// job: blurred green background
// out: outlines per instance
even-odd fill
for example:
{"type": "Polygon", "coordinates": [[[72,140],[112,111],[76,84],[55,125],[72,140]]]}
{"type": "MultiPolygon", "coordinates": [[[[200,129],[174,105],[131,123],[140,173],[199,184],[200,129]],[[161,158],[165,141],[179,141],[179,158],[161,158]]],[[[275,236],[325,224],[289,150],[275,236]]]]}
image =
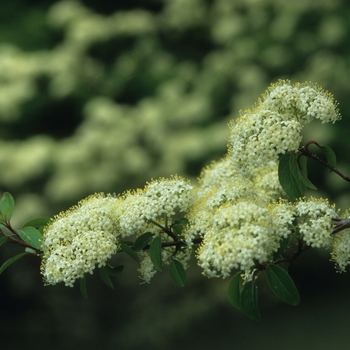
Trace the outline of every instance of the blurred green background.
{"type": "MultiPolygon", "coordinates": [[[[15,225],[35,216],[52,216],[93,192],[118,192],[141,186],[150,178],[177,174],[195,180],[203,166],[220,157],[226,152],[227,122],[238,115],[238,110],[249,108],[270,83],[280,78],[316,82],[334,94],[340,105],[343,121],[335,125],[312,124],[305,132],[305,140],[313,139],[332,147],[337,152],[339,168],[349,175],[350,81],[350,4],[345,0],[147,0],[26,1],[0,1],[0,191],[12,192],[16,201],[15,225]]],[[[262,322],[255,323],[231,307],[226,297],[227,281],[205,279],[193,259],[186,288],[177,287],[166,273],[156,275],[151,285],[140,285],[135,262],[125,259],[126,270],[116,281],[116,292],[111,291],[94,275],[88,281],[89,300],[82,299],[78,288],[44,287],[40,276],[38,259],[27,257],[7,270],[0,276],[0,295],[2,302],[0,321],[1,348],[6,349],[77,349],[213,349],[349,349],[350,282],[348,274],[337,275],[326,251],[306,252],[290,269],[301,294],[301,305],[294,308],[279,303],[269,292],[262,277],[260,284],[262,322]]],[[[327,196],[342,208],[350,207],[348,184],[315,164],[310,177],[320,189],[318,195],[327,196]]],[[[0,262],[20,251],[18,247],[6,245],[0,252],[0,262]]]]}

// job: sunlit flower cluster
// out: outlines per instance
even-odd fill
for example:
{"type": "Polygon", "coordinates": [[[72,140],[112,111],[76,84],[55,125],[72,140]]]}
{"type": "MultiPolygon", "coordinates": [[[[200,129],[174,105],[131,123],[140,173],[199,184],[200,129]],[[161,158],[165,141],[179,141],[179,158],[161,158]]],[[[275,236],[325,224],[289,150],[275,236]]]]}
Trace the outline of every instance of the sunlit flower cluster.
{"type": "MultiPolygon", "coordinates": [[[[41,270],[46,284],[55,284],[62,281],[68,286],[72,286],[76,279],[82,278],[85,273],[92,273],[96,265],[101,268],[119,249],[119,239],[134,235],[139,235],[149,231],[156,234],[160,231],[159,224],[166,220],[165,226],[171,224],[171,218],[175,213],[188,211],[193,202],[192,185],[186,180],[176,176],[167,179],[160,179],[149,182],[144,189],[140,189],[133,192],[130,191],[119,197],[101,194],[93,195],[83,200],[71,209],[56,216],[45,229],[42,245],[44,256],[41,270]]],[[[146,260],[142,263],[141,272],[144,280],[149,281],[154,269],[147,271],[146,260]]],[[[163,251],[164,262],[168,261],[174,248],[168,248],[163,251]]],[[[186,261],[188,254],[183,255],[182,262],[186,261]]],[[[140,253],[142,259],[145,255],[144,253],[140,253]]],[[[169,238],[164,234],[165,239],[169,238]]]]}
{"type": "MultiPolygon", "coordinates": [[[[256,105],[230,124],[229,152],[226,156],[203,169],[196,187],[183,178],[177,176],[150,181],[144,188],[126,192],[119,197],[99,194],[88,197],[66,212],[56,216],[45,229],[42,247],[44,253],[42,273],[47,284],[62,282],[69,286],[86,273],[92,273],[96,265],[101,268],[119,249],[119,240],[132,236],[137,237],[147,232],[153,234],[153,238],[160,237],[163,244],[161,255],[163,264],[168,265],[175,257],[185,268],[192,252],[193,241],[199,237],[201,241],[196,252],[199,264],[207,277],[228,277],[234,268],[241,270],[247,280],[251,279],[256,268],[273,261],[283,239],[293,235],[309,246],[318,248],[334,246],[332,257],[342,271],[349,262],[350,238],[342,234],[333,239],[334,220],[338,217],[335,207],[323,199],[302,198],[294,203],[284,199],[285,194],[278,180],[278,156],[284,153],[298,150],[302,139],[301,132],[304,125],[317,118],[323,122],[334,122],[340,118],[336,103],[331,95],[325,92],[320,87],[308,83],[292,85],[289,81],[280,81],[269,88],[256,105]],[[186,217],[189,223],[184,225],[179,239],[172,231],[173,219],[179,214],[186,217]]],[[[139,273],[142,280],[149,283],[156,271],[148,250],[137,251],[140,261],[139,273]]]]}
{"type": "Polygon", "coordinates": [[[229,155],[203,170],[196,193],[197,199],[189,215],[191,224],[186,231],[187,243],[198,234],[204,238],[198,252],[199,263],[207,276],[229,276],[232,269],[239,269],[245,272],[246,277],[251,277],[256,264],[271,261],[274,252],[279,248],[281,239],[291,234],[296,229],[306,243],[314,247],[329,247],[332,243],[332,219],[338,216],[335,210],[326,200],[318,199],[303,200],[293,203],[278,199],[286,196],[278,181],[278,156],[284,153],[298,150],[302,139],[302,127],[313,119],[319,119],[323,122],[334,122],[340,118],[335,101],[332,96],[317,86],[308,83],[292,85],[288,80],[271,85],[252,110],[248,110],[239,118],[230,123],[229,155]],[[297,227],[293,226],[296,217],[300,218],[297,227]]]}
{"type": "Polygon", "coordinates": [[[280,80],[276,83],[271,85],[263,95],[258,104],[270,111],[275,111],[281,115],[282,115],[284,120],[293,119],[291,120],[297,119],[302,124],[308,124],[314,119],[319,119],[323,123],[335,122],[341,118],[337,106],[338,105],[332,94],[324,90],[316,84],[307,82],[291,84],[290,80],[280,80]]]}
{"type": "Polygon", "coordinates": [[[295,204],[296,214],[302,221],[299,225],[299,231],[303,236],[303,240],[310,246],[318,248],[324,247],[329,248],[333,241],[333,236],[331,235],[332,229],[332,219],[337,218],[338,216],[334,205],[331,206],[326,199],[320,199],[311,198],[307,200],[301,200],[295,204]]]}
{"type": "Polygon", "coordinates": [[[336,234],[334,240],[333,244],[332,259],[336,264],[336,269],[337,267],[338,272],[346,272],[346,268],[350,263],[350,230],[346,229],[336,234]]]}
{"type": "Polygon", "coordinates": [[[118,248],[116,226],[116,207],[119,200],[112,196],[106,196],[102,194],[97,194],[89,197],[78,203],[78,205],[56,216],[49,225],[45,228],[42,245],[42,249],[44,253],[41,270],[46,284],[54,285],[59,282],[63,282],[68,286],[72,286],[76,279],[82,278],[85,273],[92,273],[96,264],[100,267],[105,265],[107,260],[117,252],[118,248]]]}
{"type": "Polygon", "coordinates": [[[163,179],[155,180],[147,184],[144,189],[140,189],[135,191],[128,191],[122,196],[123,202],[121,205],[119,217],[119,231],[121,236],[124,237],[135,234],[137,235],[146,232],[152,224],[152,221],[157,221],[165,216],[170,217],[175,215],[176,211],[183,212],[187,212],[191,206],[193,201],[192,185],[186,180],[180,177],[175,176],[169,179],[163,179]]]}
{"type": "Polygon", "coordinates": [[[256,263],[262,263],[270,261],[272,257],[272,253],[278,249],[280,240],[289,234],[288,225],[292,223],[293,211],[289,209],[287,204],[282,203],[280,208],[277,206],[269,208],[261,206],[260,203],[256,203],[247,201],[241,201],[235,204],[228,203],[218,208],[208,220],[210,223],[204,236],[203,242],[197,252],[200,266],[204,269],[206,275],[210,277],[219,276],[228,277],[232,269],[239,269],[250,272],[256,263]]]}
{"type": "Polygon", "coordinates": [[[277,162],[280,154],[297,150],[302,139],[301,132],[304,125],[318,118],[322,123],[333,122],[340,119],[337,104],[332,95],[324,91],[317,85],[306,83],[297,83],[292,85],[290,81],[281,80],[275,84],[271,85],[252,110],[245,111],[241,117],[230,122],[230,129],[229,150],[233,164],[247,176],[254,176],[267,163],[272,161],[277,162]]]}

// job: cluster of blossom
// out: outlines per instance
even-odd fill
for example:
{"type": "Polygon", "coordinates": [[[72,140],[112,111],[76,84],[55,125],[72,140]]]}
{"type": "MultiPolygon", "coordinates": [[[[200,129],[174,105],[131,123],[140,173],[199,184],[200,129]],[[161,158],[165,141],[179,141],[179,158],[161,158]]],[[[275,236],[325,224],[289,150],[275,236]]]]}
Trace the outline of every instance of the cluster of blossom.
{"type": "Polygon", "coordinates": [[[41,270],[46,284],[54,285],[59,282],[64,282],[66,286],[72,286],[76,279],[82,278],[85,273],[92,273],[96,264],[100,267],[105,265],[107,260],[118,251],[118,245],[116,237],[116,232],[117,212],[116,207],[118,199],[112,196],[105,196],[102,194],[96,194],[86,198],[70,209],[57,215],[45,229],[42,245],[44,256],[42,262],[41,270]]]}
{"type": "Polygon", "coordinates": [[[296,151],[299,147],[302,139],[301,132],[304,125],[309,123],[314,119],[319,119],[323,123],[334,122],[340,119],[337,104],[332,96],[317,85],[308,83],[291,84],[291,81],[280,80],[275,84],[271,85],[255,106],[250,110],[245,111],[243,115],[230,123],[229,151],[234,166],[246,176],[253,176],[270,161],[278,162],[278,156],[287,152],[296,151]]]}
{"type": "MultiPolygon", "coordinates": [[[[155,180],[147,184],[143,190],[139,189],[133,192],[127,192],[119,197],[101,194],[95,194],[83,200],[72,208],[56,216],[44,230],[42,249],[44,253],[41,269],[45,282],[52,285],[62,281],[68,286],[72,286],[76,279],[82,278],[85,273],[92,273],[96,265],[100,267],[105,265],[112,255],[116,254],[119,248],[118,239],[133,235],[139,235],[148,231],[156,234],[160,229],[152,223],[165,217],[169,218],[177,212],[187,211],[192,203],[192,187],[188,181],[176,176],[171,178],[155,180]]],[[[140,272],[145,281],[149,279],[150,273],[142,272],[146,269],[142,268],[140,272]]],[[[183,255],[182,262],[186,261],[188,255],[183,255]]],[[[141,259],[147,257],[144,253],[140,253],[141,259]]]]}
{"type": "Polygon", "coordinates": [[[334,235],[330,235],[333,229],[332,222],[338,215],[334,205],[330,205],[326,199],[319,199],[311,198],[308,200],[301,200],[295,204],[296,216],[300,218],[301,222],[299,225],[299,231],[303,236],[304,241],[310,246],[318,248],[324,247],[325,248],[330,248],[334,240],[334,235]]]}
{"type": "MultiPolygon", "coordinates": [[[[227,156],[205,168],[200,176],[198,186],[194,189],[190,182],[178,176],[151,181],[142,189],[127,192],[118,197],[99,195],[90,196],[68,211],[57,216],[45,230],[42,247],[44,254],[42,270],[46,283],[53,284],[61,281],[70,286],[87,272],[91,273],[97,264],[101,268],[118,249],[119,240],[133,235],[137,237],[149,231],[156,237],[160,236],[164,244],[174,239],[168,231],[174,217],[178,212],[183,212],[190,222],[183,230],[184,240],[188,244],[180,249],[167,245],[162,248],[163,264],[169,264],[175,256],[186,267],[191,254],[194,238],[203,238],[196,252],[199,264],[208,277],[228,277],[234,268],[243,271],[247,279],[251,278],[257,265],[272,262],[283,238],[296,233],[307,245],[318,248],[334,246],[332,257],[342,272],[350,260],[350,240],[346,234],[332,235],[333,224],[338,215],[334,207],[325,199],[303,198],[294,203],[288,201],[278,179],[278,158],[280,154],[296,150],[300,147],[302,126],[316,118],[323,122],[334,122],[340,118],[336,103],[331,96],[316,85],[307,84],[292,84],[288,81],[280,81],[268,89],[255,106],[230,125],[231,132],[227,156]]],[[[145,283],[150,281],[156,270],[147,251],[143,250],[139,254],[141,261],[139,272],[145,283]]]]}
{"type": "Polygon", "coordinates": [[[286,210],[284,215],[278,215],[279,208],[285,209],[283,203],[282,206],[266,207],[258,202],[244,201],[240,201],[236,203],[229,202],[217,208],[208,220],[208,226],[201,245],[198,251],[199,264],[204,270],[207,276],[211,277],[216,276],[228,277],[233,269],[238,269],[246,271],[250,271],[256,261],[261,263],[270,261],[271,257],[271,253],[278,250],[280,239],[289,235],[288,226],[292,224],[293,214],[292,210],[286,210]]]}
{"type": "MultiPolygon", "coordinates": [[[[286,196],[278,181],[278,156],[289,151],[297,151],[300,146],[302,127],[313,119],[319,119],[323,122],[334,122],[340,118],[336,103],[331,95],[317,86],[308,83],[292,85],[289,81],[281,81],[271,85],[252,110],[248,110],[238,119],[230,123],[229,153],[226,157],[208,167],[202,172],[196,193],[197,199],[188,216],[192,224],[186,232],[188,243],[198,234],[202,235],[203,240],[197,252],[199,263],[207,276],[229,276],[233,268],[244,271],[246,278],[250,278],[257,263],[273,262],[273,253],[278,250],[282,238],[297,233],[309,245],[315,247],[330,247],[334,241],[332,220],[338,217],[336,210],[324,199],[301,199],[295,203],[280,199],[286,196]]],[[[333,254],[338,264],[341,254],[333,254]]]]}

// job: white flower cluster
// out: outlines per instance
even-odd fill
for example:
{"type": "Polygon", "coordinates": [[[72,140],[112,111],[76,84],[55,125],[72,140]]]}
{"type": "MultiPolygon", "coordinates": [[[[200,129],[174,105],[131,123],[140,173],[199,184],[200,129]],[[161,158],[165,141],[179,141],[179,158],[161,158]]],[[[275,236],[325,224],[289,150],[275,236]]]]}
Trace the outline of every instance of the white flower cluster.
{"type": "MultiPolygon", "coordinates": [[[[168,224],[171,224],[171,218],[177,211],[181,212],[188,211],[193,202],[192,187],[188,180],[175,176],[168,179],[155,180],[147,184],[144,189],[126,193],[119,197],[101,194],[93,195],[83,200],[76,206],[56,216],[45,229],[41,248],[44,253],[41,270],[46,284],[54,285],[59,282],[63,282],[68,286],[72,286],[76,279],[82,278],[85,273],[92,273],[96,265],[100,267],[105,265],[108,259],[117,252],[119,247],[118,239],[133,235],[139,235],[148,231],[154,234],[161,230],[152,222],[164,220],[164,217],[169,218],[168,224]]],[[[146,281],[153,272],[146,272],[145,262],[143,262],[145,272],[141,274],[146,281]]],[[[164,261],[168,260],[170,256],[164,256],[164,261]]],[[[172,250],[168,248],[164,253],[172,250]]],[[[184,255],[182,263],[186,261],[184,255]]]]}
{"type": "Polygon", "coordinates": [[[129,191],[122,196],[123,202],[121,205],[119,216],[119,231],[121,236],[124,237],[134,234],[138,235],[144,233],[153,225],[150,221],[154,221],[165,216],[168,218],[175,215],[176,211],[183,212],[187,212],[193,204],[193,191],[190,182],[178,176],[175,176],[169,179],[163,179],[155,180],[147,184],[143,190],[129,191]]]}
{"type": "Polygon", "coordinates": [[[316,247],[325,247],[332,244],[332,219],[337,217],[335,209],[327,201],[320,199],[301,200],[295,204],[279,199],[286,196],[278,181],[278,158],[280,154],[298,150],[302,138],[301,133],[303,126],[313,119],[318,119],[324,122],[334,122],[340,118],[335,101],[332,96],[317,86],[308,83],[292,85],[289,81],[281,81],[271,85],[252,110],[248,110],[238,119],[230,123],[229,151],[227,156],[220,161],[204,169],[199,180],[195,204],[189,214],[190,225],[185,232],[188,244],[198,234],[204,238],[197,252],[199,263],[207,276],[229,276],[233,268],[244,271],[246,278],[251,278],[255,264],[273,262],[273,253],[279,248],[281,239],[296,231],[307,244],[316,247]],[[295,224],[295,217],[299,217],[299,221],[295,224]]]}
{"type": "Polygon", "coordinates": [[[303,126],[315,119],[320,119],[322,123],[333,122],[340,119],[337,104],[332,95],[324,91],[318,85],[307,83],[297,83],[292,85],[290,81],[280,80],[275,84],[271,85],[252,110],[248,110],[239,118],[230,122],[229,152],[235,168],[240,169],[245,176],[253,176],[263,168],[265,164],[272,161],[277,162],[280,154],[297,150],[302,139],[301,132],[303,126]]]}
{"type": "Polygon", "coordinates": [[[332,224],[332,220],[338,217],[335,207],[330,205],[326,199],[322,199],[310,198],[311,199],[298,201],[295,206],[296,215],[303,221],[298,225],[299,231],[303,236],[303,240],[309,245],[313,247],[319,248],[323,247],[328,248],[332,245],[334,238],[331,234],[333,229],[332,224]]]}
{"type": "MultiPolygon", "coordinates": [[[[162,261],[167,266],[175,257],[186,267],[192,251],[193,239],[201,237],[202,241],[197,251],[199,264],[208,277],[220,276],[228,277],[233,269],[240,269],[249,280],[258,265],[272,262],[276,251],[280,248],[281,240],[294,233],[308,245],[319,248],[334,245],[332,256],[342,271],[350,261],[350,240],[347,235],[332,235],[334,219],[338,217],[335,208],[323,199],[301,199],[294,204],[282,199],[284,192],[278,181],[278,155],[300,148],[302,126],[317,118],[323,122],[334,122],[340,118],[334,98],[317,86],[308,83],[292,85],[289,81],[280,81],[270,87],[255,106],[230,124],[229,152],[227,156],[205,168],[200,177],[198,186],[194,189],[188,180],[177,176],[150,181],[144,188],[126,192],[118,197],[100,194],[88,197],[70,210],[57,216],[45,229],[42,247],[44,253],[42,273],[47,284],[62,282],[70,286],[87,272],[91,273],[96,265],[103,266],[111,256],[117,252],[119,247],[118,239],[150,232],[156,237],[160,236],[165,245],[162,249],[162,261]],[[182,233],[187,246],[179,248],[168,244],[175,239],[171,231],[172,219],[179,212],[184,212],[190,224],[184,227],[182,233]]],[[[149,283],[156,270],[147,251],[140,251],[139,255],[141,260],[139,271],[141,279],[149,283]]]]}
{"type": "Polygon", "coordinates": [[[78,203],[78,205],[56,216],[50,224],[45,228],[43,237],[42,248],[44,255],[41,268],[45,283],[53,285],[59,282],[64,282],[66,286],[72,286],[76,279],[82,278],[85,273],[92,273],[96,264],[100,267],[105,265],[107,260],[118,251],[118,245],[116,237],[116,206],[119,200],[112,196],[105,196],[102,194],[97,194],[89,197],[78,203]]]}
{"type": "Polygon", "coordinates": [[[338,272],[346,272],[346,268],[350,263],[350,229],[346,229],[336,234],[334,240],[333,244],[332,259],[336,264],[336,269],[337,267],[338,272]]]}
{"type": "Polygon", "coordinates": [[[246,201],[241,201],[235,204],[229,202],[220,207],[207,219],[210,223],[201,245],[197,252],[200,266],[204,269],[206,275],[210,277],[219,276],[228,277],[232,269],[239,269],[250,272],[256,263],[264,263],[270,261],[273,253],[279,248],[279,241],[284,237],[289,235],[288,225],[292,224],[293,216],[293,207],[281,202],[281,206],[277,206],[265,207],[258,203],[246,201]]]}

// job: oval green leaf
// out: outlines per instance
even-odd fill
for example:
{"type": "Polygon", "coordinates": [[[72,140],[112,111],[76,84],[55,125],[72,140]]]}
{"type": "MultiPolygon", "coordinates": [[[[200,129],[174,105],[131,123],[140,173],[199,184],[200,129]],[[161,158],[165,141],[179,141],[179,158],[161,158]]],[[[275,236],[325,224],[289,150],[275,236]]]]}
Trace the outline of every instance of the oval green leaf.
{"type": "Polygon", "coordinates": [[[35,249],[40,249],[42,240],[42,236],[41,233],[34,227],[28,226],[26,227],[21,228],[23,229],[17,230],[17,232],[18,236],[25,242],[35,249]]]}
{"type": "Polygon", "coordinates": [[[320,145],[321,150],[322,150],[326,157],[328,164],[332,166],[334,169],[336,166],[336,156],[333,150],[328,146],[324,145],[320,145]]]}
{"type": "Polygon", "coordinates": [[[289,197],[293,200],[303,196],[306,187],[300,179],[299,173],[300,171],[298,167],[297,160],[297,154],[293,153],[292,155],[288,153],[281,156],[279,161],[278,172],[279,181],[282,187],[289,197]]]}
{"type": "Polygon", "coordinates": [[[37,217],[39,218],[35,218],[28,221],[24,224],[23,224],[22,228],[30,226],[35,227],[42,227],[46,226],[51,219],[52,218],[46,217],[37,217]]]}
{"type": "Polygon", "coordinates": [[[127,254],[132,258],[139,264],[139,258],[137,254],[135,252],[127,243],[123,242],[120,243],[121,250],[127,254]]]}
{"type": "Polygon", "coordinates": [[[3,219],[5,222],[10,220],[12,216],[14,209],[14,204],[15,206],[14,200],[11,194],[7,192],[4,192],[1,198],[0,203],[0,210],[3,216],[3,219]]]}
{"type": "Polygon", "coordinates": [[[299,164],[301,168],[300,167],[299,174],[299,178],[301,182],[309,188],[315,190],[317,190],[317,188],[308,178],[307,166],[307,162],[308,158],[305,156],[301,156],[299,159],[299,164]]]}
{"type": "Polygon", "coordinates": [[[0,246],[2,246],[8,239],[8,237],[7,236],[3,236],[1,237],[0,238],[0,246]]]}
{"type": "Polygon", "coordinates": [[[237,272],[231,279],[229,283],[228,290],[228,297],[233,306],[237,308],[241,309],[241,294],[240,290],[241,280],[241,273],[237,272]]]}
{"type": "Polygon", "coordinates": [[[271,264],[266,268],[266,275],[269,286],[275,295],[280,299],[286,303],[292,305],[296,305],[300,302],[300,298],[299,293],[293,281],[289,275],[286,270],[277,265],[271,264]]]}
{"type": "Polygon", "coordinates": [[[181,224],[176,224],[172,226],[172,231],[176,236],[180,236],[183,230],[183,225],[181,224]]]}
{"type": "Polygon", "coordinates": [[[2,265],[0,268],[0,273],[1,275],[3,271],[12,264],[19,259],[24,256],[28,254],[29,253],[23,252],[25,253],[21,253],[9,259],[4,263],[2,265]]]}
{"type": "Polygon", "coordinates": [[[110,277],[109,273],[108,272],[105,268],[106,267],[103,267],[99,268],[99,273],[102,280],[107,286],[113,290],[115,289],[110,277]]]}
{"type": "Polygon", "coordinates": [[[162,249],[160,236],[159,236],[155,238],[154,238],[150,245],[149,253],[151,261],[157,270],[162,271],[162,253],[161,249],[162,249]]]}
{"type": "Polygon", "coordinates": [[[146,232],[137,238],[134,244],[134,248],[133,246],[134,251],[139,251],[146,247],[152,239],[153,235],[151,232],[146,232]]]}
{"type": "Polygon", "coordinates": [[[120,274],[123,271],[124,267],[123,265],[118,266],[114,267],[108,265],[107,264],[104,268],[108,274],[112,276],[116,276],[120,274]]]}
{"type": "Polygon", "coordinates": [[[184,268],[181,262],[175,259],[169,264],[169,271],[170,275],[175,282],[182,287],[185,286],[186,280],[186,273],[184,268]]]}
{"type": "Polygon", "coordinates": [[[241,297],[240,301],[241,309],[249,318],[256,321],[260,320],[260,314],[258,309],[257,288],[255,282],[250,281],[245,284],[241,293],[241,297]]]}

